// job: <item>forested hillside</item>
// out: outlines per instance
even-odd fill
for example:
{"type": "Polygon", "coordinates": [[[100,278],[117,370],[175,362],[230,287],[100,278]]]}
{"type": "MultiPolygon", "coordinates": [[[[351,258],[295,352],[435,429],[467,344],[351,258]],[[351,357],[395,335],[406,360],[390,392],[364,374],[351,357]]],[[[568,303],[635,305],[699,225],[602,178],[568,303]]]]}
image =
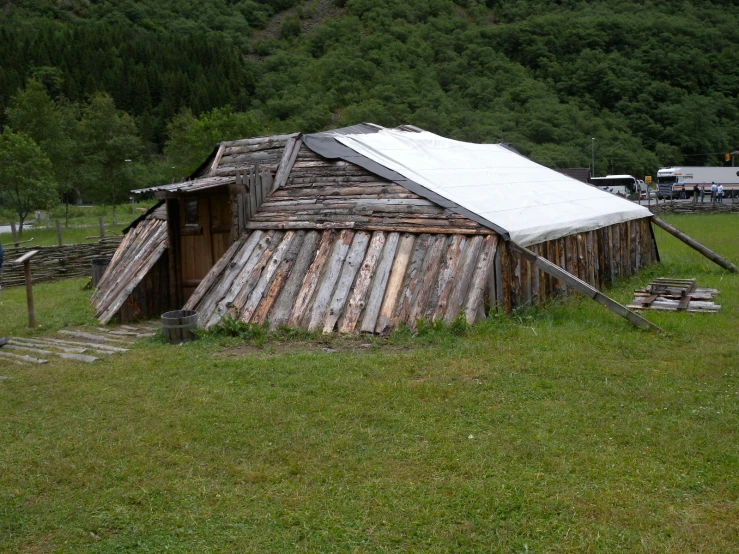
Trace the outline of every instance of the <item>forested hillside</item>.
{"type": "Polygon", "coordinates": [[[95,92],[108,92],[117,108],[132,116],[141,141],[139,163],[160,163],[157,171],[134,171],[133,181],[180,176],[201,161],[215,142],[248,133],[296,130],[307,132],[369,120],[387,126],[410,123],[441,134],[468,141],[508,141],[536,160],[554,167],[588,167],[591,153],[591,137],[595,137],[596,173],[654,174],[658,166],[675,163],[698,165],[723,163],[723,154],[739,145],[739,7],[733,2],[534,0],[335,0],[344,16],[322,21],[319,0],[202,0],[198,2],[83,0],[3,0],[0,18],[0,109],[3,125],[9,122],[6,109],[31,77],[41,83],[54,103],[84,105],[95,92]],[[259,32],[274,15],[290,8],[275,38],[259,32]],[[302,34],[300,20],[318,23],[302,34]]]}

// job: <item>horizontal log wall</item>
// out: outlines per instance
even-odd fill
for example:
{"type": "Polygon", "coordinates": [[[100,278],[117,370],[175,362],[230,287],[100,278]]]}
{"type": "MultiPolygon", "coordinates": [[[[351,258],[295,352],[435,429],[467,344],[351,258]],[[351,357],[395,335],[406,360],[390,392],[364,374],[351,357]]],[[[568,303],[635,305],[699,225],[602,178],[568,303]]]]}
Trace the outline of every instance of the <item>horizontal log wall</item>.
{"type": "Polygon", "coordinates": [[[476,223],[415,194],[356,165],[343,161],[327,160],[303,146],[299,151],[287,181],[267,198],[246,227],[253,230],[330,229],[378,230],[425,233],[472,234],[491,233],[487,229],[476,223]]]}
{"type": "Polygon", "coordinates": [[[262,324],[267,321],[272,329],[283,325],[321,331],[386,333],[403,325],[416,329],[418,319],[440,319],[448,323],[463,313],[470,324],[482,319],[496,301],[494,270],[498,240],[496,235],[475,235],[352,231],[348,229],[319,231],[309,230],[256,230],[241,238],[217,264],[184,307],[199,311],[200,325],[211,326],[227,314],[244,322],[262,324]]]}
{"type": "Polygon", "coordinates": [[[4,260],[0,282],[4,286],[16,286],[24,284],[24,270],[22,265],[15,266],[10,263],[32,250],[39,250],[37,254],[31,259],[32,281],[36,282],[91,275],[91,263],[94,258],[109,258],[113,256],[119,244],[121,239],[112,237],[102,241],[86,244],[8,248],[4,248],[4,260]]]}
{"type": "MultiPolygon", "coordinates": [[[[650,228],[650,218],[644,218],[529,246],[529,250],[559,266],[580,279],[601,290],[618,279],[635,275],[641,267],[649,266],[659,261],[657,249],[650,228]]],[[[560,281],[537,269],[503,245],[501,249],[501,258],[505,267],[500,270],[501,280],[499,284],[503,298],[499,303],[503,310],[509,311],[513,308],[537,305],[568,291],[567,287],[560,281]]]]}

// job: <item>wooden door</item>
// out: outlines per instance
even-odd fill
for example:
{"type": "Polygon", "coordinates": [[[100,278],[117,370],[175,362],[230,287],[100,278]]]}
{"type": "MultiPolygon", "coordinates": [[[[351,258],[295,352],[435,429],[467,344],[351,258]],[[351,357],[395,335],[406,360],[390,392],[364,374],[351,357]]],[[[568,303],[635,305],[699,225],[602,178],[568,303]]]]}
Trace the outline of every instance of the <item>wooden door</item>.
{"type": "Polygon", "coordinates": [[[212,263],[214,265],[232,244],[231,235],[231,202],[228,195],[218,195],[209,197],[210,228],[212,263]]]}
{"type": "Polygon", "coordinates": [[[210,203],[208,197],[192,198],[185,197],[180,202],[180,245],[183,299],[187,300],[213,265],[213,257],[210,227],[210,203]]]}

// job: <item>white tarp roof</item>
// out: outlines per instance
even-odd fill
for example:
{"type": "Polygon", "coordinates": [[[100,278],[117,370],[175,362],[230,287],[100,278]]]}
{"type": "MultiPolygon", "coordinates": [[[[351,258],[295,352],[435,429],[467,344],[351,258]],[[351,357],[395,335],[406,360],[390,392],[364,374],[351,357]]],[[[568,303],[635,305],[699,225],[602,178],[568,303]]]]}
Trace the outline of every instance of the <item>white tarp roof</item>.
{"type": "Polygon", "coordinates": [[[375,133],[362,134],[334,135],[336,140],[358,153],[457,204],[509,232],[512,240],[524,246],[635,219],[652,216],[649,210],[630,201],[598,189],[538,164],[500,145],[466,143],[445,138],[426,131],[414,132],[395,129],[383,129],[375,133]]]}

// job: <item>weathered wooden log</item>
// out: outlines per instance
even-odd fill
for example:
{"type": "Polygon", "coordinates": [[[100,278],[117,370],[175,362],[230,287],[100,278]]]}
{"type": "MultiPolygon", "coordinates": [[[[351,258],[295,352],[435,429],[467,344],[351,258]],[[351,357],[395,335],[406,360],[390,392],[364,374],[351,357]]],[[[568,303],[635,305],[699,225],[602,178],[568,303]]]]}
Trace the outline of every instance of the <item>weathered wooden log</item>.
{"type": "Polygon", "coordinates": [[[731,272],[735,273],[739,271],[735,265],[698,242],[668,223],[653,215],[651,220],[658,226],[673,236],[677,238],[709,259],[721,267],[731,272]]]}

